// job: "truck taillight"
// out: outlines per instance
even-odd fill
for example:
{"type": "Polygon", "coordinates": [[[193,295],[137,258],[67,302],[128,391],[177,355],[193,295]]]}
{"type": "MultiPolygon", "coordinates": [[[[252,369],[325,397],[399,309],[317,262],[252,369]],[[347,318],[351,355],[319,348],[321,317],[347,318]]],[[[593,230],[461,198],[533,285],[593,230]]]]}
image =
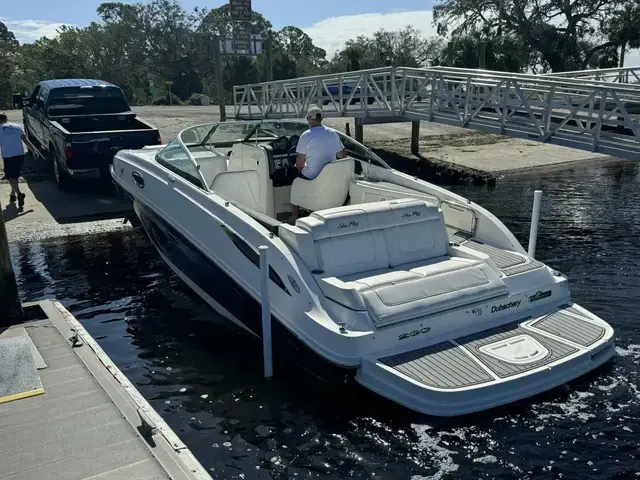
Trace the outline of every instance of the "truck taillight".
{"type": "Polygon", "coordinates": [[[64,147],[65,157],[68,159],[72,158],[73,155],[72,150],[72,144],[70,143],[65,143],[65,149],[64,147]]]}

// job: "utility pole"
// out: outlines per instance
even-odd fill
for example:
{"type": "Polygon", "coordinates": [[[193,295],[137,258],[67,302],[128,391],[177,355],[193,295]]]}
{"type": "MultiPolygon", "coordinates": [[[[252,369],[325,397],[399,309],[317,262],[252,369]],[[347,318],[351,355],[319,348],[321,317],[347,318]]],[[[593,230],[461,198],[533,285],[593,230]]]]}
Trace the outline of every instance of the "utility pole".
{"type": "Polygon", "coordinates": [[[0,327],[7,327],[18,323],[22,320],[23,314],[18,292],[17,285],[11,261],[3,214],[2,213],[2,207],[0,204],[0,327]]]}
{"type": "Polygon", "coordinates": [[[225,95],[223,81],[223,65],[221,51],[221,41],[219,36],[215,35],[213,40],[214,44],[214,51],[215,71],[216,83],[218,95],[218,101],[220,112],[220,121],[225,122],[226,118],[225,95]]]}
{"type": "Polygon", "coordinates": [[[478,50],[479,58],[479,69],[484,70],[486,69],[486,43],[482,40],[479,44],[479,52],[478,50]]]}
{"type": "Polygon", "coordinates": [[[168,91],[169,101],[170,107],[172,104],[171,87],[171,85],[175,82],[171,81],[166,81],[167,87],[168,85],[168,91]]]}
{"type": "Polygon", "coordinates": [[[273,81],[273,68],[272,45],[272,37],[270,32],[266,41],[265,50],[266,75],[266,81],[269,82],[273,81]]]}
{"type": "Polygon", "coordinates": [[[446,65],[450,67],[453,66],[454,45],[454,41],[450,41],[447,45],[447,50],[446,65]]]}

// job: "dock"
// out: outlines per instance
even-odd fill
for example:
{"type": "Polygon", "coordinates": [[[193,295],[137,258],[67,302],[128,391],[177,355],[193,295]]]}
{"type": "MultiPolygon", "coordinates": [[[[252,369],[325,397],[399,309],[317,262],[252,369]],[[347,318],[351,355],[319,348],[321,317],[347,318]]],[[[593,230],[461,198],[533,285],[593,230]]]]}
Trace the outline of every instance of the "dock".
{"type": "Polygon", "coordinates": [[[150,480],[161,479],[184,480],[211,480],[210,476],[190,451],[113,363],[82,325],[57,301],[45,301],[22,306],[29,321],[0,330],[0,364],[12,356],[23,359],[0,372],[0,477],[4,480],[150,480]],[[18,345],[29,345],[30,355],[16,355],[18,345]],[[5,389],[12,386],[23,391],[3,396],[3,381],[5,389]]]}

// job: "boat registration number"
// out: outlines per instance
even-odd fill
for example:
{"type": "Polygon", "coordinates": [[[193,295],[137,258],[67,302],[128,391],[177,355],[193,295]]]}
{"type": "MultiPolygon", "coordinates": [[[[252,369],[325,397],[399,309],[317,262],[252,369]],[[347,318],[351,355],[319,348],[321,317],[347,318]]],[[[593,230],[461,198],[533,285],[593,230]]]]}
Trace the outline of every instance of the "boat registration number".
{"type": "Polygon", "coordinates": [[[415,330],[399,335],[398,340],[401,340],[413,337],[430,332],[431,328],[432,327],[423,327],[425,328],[415,330]]]}

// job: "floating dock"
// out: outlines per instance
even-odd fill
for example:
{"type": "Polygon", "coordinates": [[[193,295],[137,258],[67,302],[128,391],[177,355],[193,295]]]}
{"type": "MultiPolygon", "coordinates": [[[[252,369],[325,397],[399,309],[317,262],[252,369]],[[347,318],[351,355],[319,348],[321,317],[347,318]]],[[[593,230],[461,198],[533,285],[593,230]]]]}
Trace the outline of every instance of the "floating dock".
{"type": "Polygon", "coordinates": [[[148,480],[155,479],[190,480],[211,480],[210,476],[189,450],[121,372],[77,320],[57,301],[44,301],[33,304],[24,304],[24,308],[32,320],[0,331],[0,357],[17,359],[0,371],[0,477],[4,480],[148,480]]]}

